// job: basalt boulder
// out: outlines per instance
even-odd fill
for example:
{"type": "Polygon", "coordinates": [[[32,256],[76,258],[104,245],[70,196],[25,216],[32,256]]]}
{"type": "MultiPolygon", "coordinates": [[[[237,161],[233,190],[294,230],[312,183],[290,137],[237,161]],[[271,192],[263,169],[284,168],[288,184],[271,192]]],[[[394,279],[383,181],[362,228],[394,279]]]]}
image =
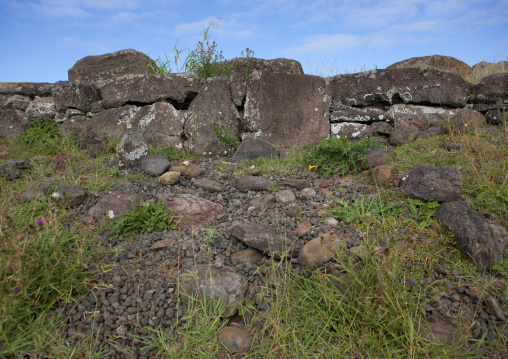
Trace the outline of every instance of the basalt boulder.
{"type": "Polygon", "coordinates": [[[302,149],[315,144],[320,140],[328,137],[330,129],[329,120],[330,94],[328,85],[324,79],[316,76],[264,72],[254,71],[249,78],[244,117],[245,125],[247,132],[255,133],[257,137],[282,148],[289,148],[294,147],[302,149]]]}
{"type": "Polygon", "coordinates": [[[68,75],[70,83],[95,83],[130,74],[145,74],[150,67],[155,65],[155,62],[146,55],[132,49],[128,49],[97,56],[87,56],[78,61],[72,68],[68,70],[68,75]]]}
{"type": "Polygon", "coordinates": [[[255,71],[290,74],[304,75],[304,71],[299,61],[289,59],[281,58],[270,60],[255,58],[237,58],[235,59],[225,61],[226,65],[232,66],[234,72],[238,72],[246,77],[255,71]]]}
{"type": "Polygon", "coordinates": [[[451,71],[456,73],[465,78],[469,75],[471,71],[471,67],[467,64],[455,58],[449,56],[437,55],[430,55],[432,56],[415,57],[395,63],[387,67],[390,69],[411,68],[430,67],[443,70],[451,71]]]}
{"type": "Polygon", "coordinates": [[[93,103],[101,99],[99,90],[92,84],[66,84],[54,88],[52,92],[56,108],[56,110],[60,112],[69,109],[78,109],[86,112],[91,111],[93,103]]]}
{"type": "Polygon", "coordinates": [[[147,74],[138,74],[128,75],[109,80],[97,85],[101,92],[103,105],[106,109],[120,107],[124,105],[134,103],[138,105],[151,104],[162,101],[170,102],[177,108],[187,108],[192,101],[197,95],[203,84],[203,79],[194,73],[147,74]]]}
{"type": "Polygon", "coordinates": [[[353,74],[340,75],[333,77],[330,81],[332,92],[332,99],[331,110],[336,111],[351,107],[362,107],[372,105],[390,105],[398,103],[458,107],[462,107],[466,105],[469,93],[469,88],[465,80],[456,73],[425,67],[423,68],[413,68],[374,70],[353,74]]]}
{"type": "Polygon", "coordinates": [[[207,79],[205,83],[192,103],[189,107],[184,127],[185,136],[189,141],[195,151],[203,155],[224,155],[230,153],[230,147],[221,142],[218,135],[229,136],[231,140],[240,141],[240,124],[238,111],[231,100],[231,93],[229,81],[228,77],[215,77],[207,79]]]}

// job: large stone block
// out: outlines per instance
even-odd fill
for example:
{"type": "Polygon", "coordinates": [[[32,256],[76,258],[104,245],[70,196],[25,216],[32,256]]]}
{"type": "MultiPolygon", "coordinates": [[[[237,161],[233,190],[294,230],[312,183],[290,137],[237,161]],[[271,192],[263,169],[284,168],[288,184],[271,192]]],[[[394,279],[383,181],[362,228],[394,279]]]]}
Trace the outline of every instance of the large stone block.
{"type": "Polygon", "coordinates": [[[155,62],[146,55],[140,52],[131,49],[127,49],[98,56],[87,56],[77,62],[68,72],[69,81],[73,83],[95,83],[130,74],[145,74],[151,65],[155,65],[155,62]]]}
{"type": "Polygon", "coordinates": [[[0,83],[0,95],[12,95],[16,94],[30,97],[35,98],[36,96],[43,97],[51,96],[52,92],[52,89],[58,86],[58,84],[48,83],[31,83],[0,83]]]}
{"type": "Polygon", "coordinates": [[[187,108],[203,85],[204,80],[193,73],[182,73],[180,74],[160,74],[128,75],[98,84],[103,100],[103,105],[107,108],[119,107],[128,104],[150,104],[161,101],[168,101],[178,108],[187,108]]]}
{"type": "Polygon", "coordinates": [[[430,55],[432,56],[415,57],[395,63],[387,67],[390,69],[411,68],[430,67],[454,72],[465,78],[470,75],[471,67],[467,64],[455,58],[449,56],[435,55],[430,55]]]}
{"type": "Polygon", "coordinates": [[[25,129],[25,124],[29,121],[24,111],[17,110],[7,109],[0,112],[0,138],[5,139],[14,138],[20,135],[25,129]]]}
{"type": "Polygon", "coordinates": [[[57,112],[64,111],[70,108],[87,112],[91,111],[92,104],[101,99],[99,90],[92,84],[67,84],[53,88],[52,92],[57,112]]]}
{"type": "Polygon", "coordinates": [[[92,127],[93,133],[97,136],[108,136],[114,138],[119,138],[125,134],[138,132],[138,128],[136,120],[136,116],[139,110],[138,106],[128,105],[118,108],[114,108],[94,114],[92,121],[92,127]]]}
{"type": "Polygon", "coordinates": [[[298,74],[296,75],[304,74],[302,66],[298,61],[289,59],[281,58],[270,60],[255,58],[239,58],[231,60],[225,61],[227,65],[233,65],[234,72],[238,72],[246,77],[255,71],[291,74],[298,74]]]}
{"type": "Polygon", "coordinates": [[[471,86],[471,92],[469,96],[469,102],[476,103],[492,104],[498,102],[503,102],[508,100],[508,73],[497,73],[499,74],[494,74],[484,77],[471,86]]]}
{"type": "Polygon", "coordinates": [[[39,97],[29,103],[25,111],[27,117],[32,118],[37,118],[54,119],[56,114],[56,109],[54,101],[52,97],[39,97]]]}
{"type": "Polygon", "coordinates": [[[155,148],[169,147],[178,148],[182,148],[183,117],[171,104],[163,102],[159,102],[152,105],[141,108],[134,118],[134,122],[142,132],[147,144],[155,148]]]}
{"type": "Polygon", "coordinates": [[[439,106],[463,107],[467,102],[469,91],[466,81],[457,74],[447,71],[430,68],[406,68],[402,69],[373,70],[355,74],[337,75],[330,80],[332,91],[332,110],[342,110],[349,107],[359,107],[377,104],[392,104],[402,102],[406,104],[429,104],[439,106]]]}
{"type": "Polygon", "coordinates": [[[304,148],[315,144],[320,140],[328,137],[330,130],[329,120],[330,96],[330,91],[325,79],[316,76],[261,72],[254,72],[249,79],[245,108],[245,120],[248,131],[253,133],[258,137],[275,145],[279,145],[283,148],[289,148],[293,147],[304,148]]]}
{"type": "Polygon", "coordinates": [[[238,140],[240,139],[240,131],[239,114],[231,99],[231,95],[228,77],[215,77],[208,79],[190,106],[187,115],[184,128],[186,136],[190,142],[195,152],[205,155],[212,155],[217,154],[224,155],[228,153],[229,149],[220,142],[217,136],[212,129],[211,125],[215,124],[222,127],[238,140]]]}
{"type": "Polygon", "coordinates": [[[395,122],[410,121],[418,121],[422,130],[432,127],[438,126],[462,132],[466,130],[477,129],[485,126],[486,122],[485,117],[479,112],[469,109],[447,109],[436,107],[421,106],[400,104],[394,104],[390,108],[386,113],[388,119],[395,122]]]}

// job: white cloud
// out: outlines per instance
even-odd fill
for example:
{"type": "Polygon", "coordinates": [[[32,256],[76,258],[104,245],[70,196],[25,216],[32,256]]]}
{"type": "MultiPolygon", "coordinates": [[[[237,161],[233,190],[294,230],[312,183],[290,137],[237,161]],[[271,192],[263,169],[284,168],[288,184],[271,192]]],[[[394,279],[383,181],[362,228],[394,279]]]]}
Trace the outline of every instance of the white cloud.
{"type": "Polygon", "coordinates": [[[106,53],[118,51],[117,44],[125,42],[123,39],[109,39],[105,41],[86,41],[71,37],[65,37],[57,39],[57,43],[58,43],[67,48],[71,48],[75,49],[78,48],[80,53],[84,53],[94,55],[101,55],[106,53]]]}
{"type": "Polygon", "coordinates": [[[363,45],[366,37],[362,36],[343,34],[319,34],[308,37],[305,42],[301,45],[294,46],[285,50],[285,52],[293,56],[295,55],[318,52],[322,53],[340,51],[349,48],[358,47],[363,45]]]}

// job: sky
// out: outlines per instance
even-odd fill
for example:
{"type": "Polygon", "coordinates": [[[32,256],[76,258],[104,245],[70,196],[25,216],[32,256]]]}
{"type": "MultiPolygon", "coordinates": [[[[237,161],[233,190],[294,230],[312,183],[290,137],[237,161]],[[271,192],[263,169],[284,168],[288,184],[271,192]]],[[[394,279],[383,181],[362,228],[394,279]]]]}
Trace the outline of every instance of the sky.
{"type": "Polygon", "coordinates": [[[133,49],[149,55],[153,59],[172,59],[175,46],[180,51],[180,62],[190,50],[194,50],[208,25],[213,24],[208,33],[226,60],[239,56],[248,48],[254,52],[254,57],[265,59],[286,58],[300,61],[306,74],[325,76],[384,68],[396,62],[414,57],[438,54],[455,57],[471,66],[482,61],[495,62],[508,59],[508,0],[502,0],[273,0],[0,0],[0,82],[54,82],[68,80],[68,70],[81,58],[91,55],[101,55],[125,49],[133,49]]]}

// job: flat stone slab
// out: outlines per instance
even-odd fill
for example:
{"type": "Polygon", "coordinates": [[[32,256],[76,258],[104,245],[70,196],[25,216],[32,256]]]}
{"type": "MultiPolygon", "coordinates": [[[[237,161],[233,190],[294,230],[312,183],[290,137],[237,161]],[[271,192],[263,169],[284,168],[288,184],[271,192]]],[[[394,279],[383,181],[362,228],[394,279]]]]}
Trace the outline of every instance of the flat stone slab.
{"type": "Polygon", "coordinates": [[[271,226],[249,222],[242,222],[234,221],[228,231],[232,236],[240,240],[248,246],[259,250],[265,254],[272,256],[279,259],[287,255],[294,257],[298,256],[298,251],[292,247],[295,239],[291,235],[278,232],[271,226]]]}
{"type": "Polygon", "coordinates": [[[189,296],[195,298],[203,298],[203,293],[207,301],[213,300],[218,301],[220,300],[226,302],[226,307],[222,315],[229,317],[235,315],[238,305],[243,304],[245,292],[248,288],[244,284],[248,281],[244,276],[224,269],[204,264],[183,268],[179,273],[179,291],[183,292],[182,298],[185,302],[189,302],[189,296]]]}
{"type": "Polygon", "coordinates": [[[100,220],[106,217],[112,219],[118,218],[122,214],[132,212],[132,199],[138,204],[143,203],[143,199],[140,194],[132,193],[121,191],[122,192],[109,193],[105,195],[95,204],[88,210],[88,214],[95,220],[100,220]]]}

